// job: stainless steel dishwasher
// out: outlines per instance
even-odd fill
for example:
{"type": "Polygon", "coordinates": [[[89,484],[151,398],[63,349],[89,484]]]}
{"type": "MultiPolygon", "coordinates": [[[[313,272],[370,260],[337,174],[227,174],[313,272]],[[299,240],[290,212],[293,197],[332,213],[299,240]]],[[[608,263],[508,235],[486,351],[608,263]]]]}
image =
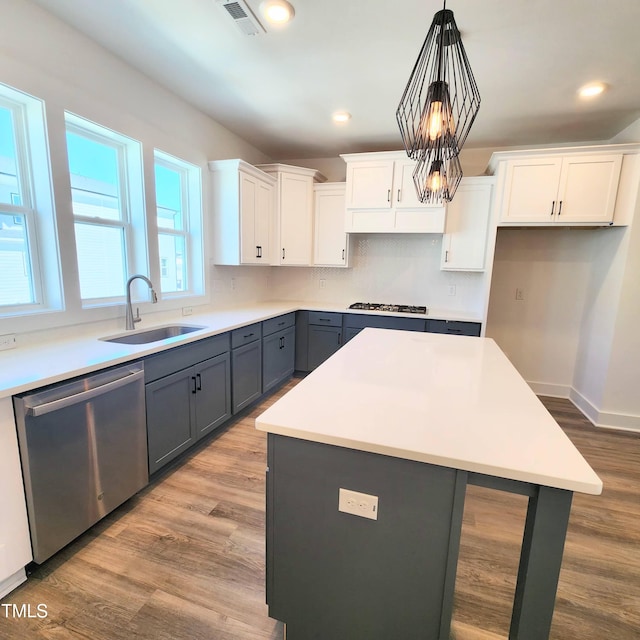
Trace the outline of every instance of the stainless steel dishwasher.
{"type": "Polygon", "coordinates": [[[14,397],[14,402],[34,559],[36,563],[42,563],[134,494],[148,483],[147,441],[146,436],[143,363],[136,362],[44,388],[14,397]]]}

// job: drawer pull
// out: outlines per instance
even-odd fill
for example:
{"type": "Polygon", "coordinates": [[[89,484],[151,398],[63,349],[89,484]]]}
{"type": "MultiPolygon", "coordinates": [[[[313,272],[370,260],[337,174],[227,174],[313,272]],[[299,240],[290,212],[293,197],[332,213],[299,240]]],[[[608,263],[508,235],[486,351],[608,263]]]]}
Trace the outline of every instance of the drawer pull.
{"type": "Polygon", "coordinates": [[[244,335],[243,338],[244,339],[250,338],[251,337],[255,334],[252,332],[252,333],[244,335]]]}
{"type": "Polygon", "coordinates": [[[197,390],[196,376],[192,376],[193,387],[192,390],[192,394],[196,394],[197,390]]]}

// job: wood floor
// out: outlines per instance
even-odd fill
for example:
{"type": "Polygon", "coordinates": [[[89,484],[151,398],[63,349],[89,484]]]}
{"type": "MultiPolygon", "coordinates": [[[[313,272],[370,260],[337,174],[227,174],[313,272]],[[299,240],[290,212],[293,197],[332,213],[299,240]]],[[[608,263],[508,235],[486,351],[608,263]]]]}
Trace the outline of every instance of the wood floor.
{"type": "MultiPolygon", "coordinates": [[[[0,639],[169,640],[281,640],[283,633],[282,625],[268,618],[264,598],[264,503],[265,435],[254,430],[254,418],[298,381],[292,380],[279,392],[236,421],[44,565],[35,569],[26,583],[3,600],[0,609],[0,639]],[[6,617],[7,604],[30,605],[33,616],[39,603],[47,605],[47,618],[6,617]]],[[[567,400],[543,399],[546,405],[605,483],[602,497],[575,495],[551,636],[553,640],[637,640],[640,636],[640,436],[594,429],[567,400]]],[[[465,509],[452,638],[459,640],[495,640],[507,636],[526,503],[525,498],[470,486],[465,509]]]]}

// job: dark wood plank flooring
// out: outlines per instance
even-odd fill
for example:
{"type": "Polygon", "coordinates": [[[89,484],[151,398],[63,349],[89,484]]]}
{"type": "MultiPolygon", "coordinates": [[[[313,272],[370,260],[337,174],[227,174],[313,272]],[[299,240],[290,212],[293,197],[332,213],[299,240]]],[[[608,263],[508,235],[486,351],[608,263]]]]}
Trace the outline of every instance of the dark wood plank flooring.
{"type": "MultiPolygon", "coordinates": [[[[0,606],[0,639],[173,640],[281,640],[283,625],[268,618],[264,598],[264,507],[265,435],[253,429],[255,417],[297,382],[295,378],[274,395],[228,426],[48,562],[35,569],[25,584],[1,601],[3,605],[30,605],[34,614],[39,603],[47,605],[47,618],[12,618],[10,608],[0,606]]],[[[545,404],[606,484],[602,497],[575,495],[551,636],[552,640],[636,640],[640,635],[640,445],[639,435],[594,429],[567,400],[543,398],[545,404]]],[[[470,486],[465,509],[452,638],[459,640],[494,640],[507,637],[526,502],[525,498],[470,486]]]]}

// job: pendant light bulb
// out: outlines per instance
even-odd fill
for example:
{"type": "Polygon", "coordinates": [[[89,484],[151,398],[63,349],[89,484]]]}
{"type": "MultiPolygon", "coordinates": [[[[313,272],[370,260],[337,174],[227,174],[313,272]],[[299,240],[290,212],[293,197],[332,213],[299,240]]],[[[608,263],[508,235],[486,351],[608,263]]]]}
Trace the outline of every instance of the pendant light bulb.
{"type": "Polygon", "coordinates": [[[443,172],[443,162],[439,160],[434,160],[431,165],[427,180],[427,189],[434,193],[438,192],[446,186],[446,178],[443,172]]]}
{"type": "Polygon", "coordinates": [[[446,145],[454,140],[455,134],[455,123],[450,101],[448,87],[446,83],[442,81],[434,81],[429,87],[427,93],[427,99],[421,119],[420,131],[421,129],[420,141],[426,143],[428,141],[432,143],[440,139],[442,139],[446,145]]]}

